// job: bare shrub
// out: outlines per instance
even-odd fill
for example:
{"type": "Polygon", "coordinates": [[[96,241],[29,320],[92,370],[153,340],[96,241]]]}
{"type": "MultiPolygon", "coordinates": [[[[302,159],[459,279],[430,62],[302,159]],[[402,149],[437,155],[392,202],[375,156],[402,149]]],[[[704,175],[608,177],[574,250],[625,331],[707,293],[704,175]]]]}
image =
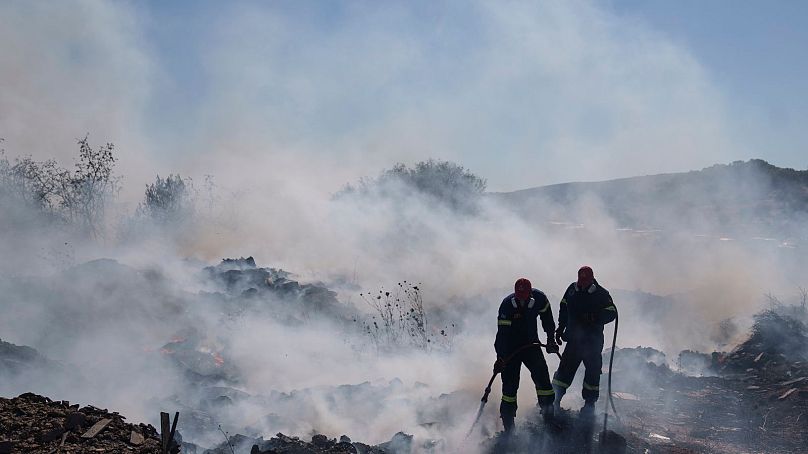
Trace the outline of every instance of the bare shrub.
{"type": "Polygon", "coordinates": [[[67,180],[58,180],[63,184],[57,193],[61,198],[61,205],[70,222],[95,237],[101,235],[107,202],[119,191],[120,178],[114,175],[113,170],[116,159],[113,154],[114,146],[111,142],[94,150],[90,145],[86,136],[78,141],[79,147],[79,158],[74,171],[67,180]]]}
{"type": "Polygon", "coordinates": [[[384,352],[411,349],[429,351],[435,348],[444,349],[451,349],[455,325],[454,323],[435,332],[431,331],[420,285],[404,281],[397,284],[398,288],[393,292],[387,291],[382,288],[377,294],[367,293],[361,293],[360,297],[373,310],[373,314],[361,323],[363,333],[371,340],[377,351],[384,352]]]}
{"type": "Polygon", "coordinates": [[[107,204],[118,193],[120,178],[114,174],[114,145],[110,143],[95,149],[89,144],[88,135],[78,141],[79,148],[78,157],[72,172],[59,166],[54,160],[36,161],[29,157],[17,158],[10,162],[4,155],[0,155],[0,196],[4,205],[31,208],[43,215],[45,219],[62,222],[73,226],[79,231],[93,237],[102,236],[107,204]]]}

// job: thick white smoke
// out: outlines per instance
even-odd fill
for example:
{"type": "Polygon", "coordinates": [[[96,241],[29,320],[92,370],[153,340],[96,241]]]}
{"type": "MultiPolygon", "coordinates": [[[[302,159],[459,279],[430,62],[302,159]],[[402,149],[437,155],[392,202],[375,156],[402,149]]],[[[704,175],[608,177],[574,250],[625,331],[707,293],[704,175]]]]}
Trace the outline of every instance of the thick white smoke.
{"type": "MultiPolygon", "coordinates": [[[[801,279],[778,251],[752,249],[738,241],[693,240],[693,235],[721,227],[650,210],[645,226],[625,226],[608,212],[604,201],[591,193],[564,205],[552,202],[513,206],[494,196],[483,197],[477,215],[462,214],[424,199],[404,185],[376,199],[332,199],[342,185],[401,161],[410,163],[431,157],[456,160],[487,179],[494,190],[519,189],[550,183],[697,168],[746,154],[725,132],[726,113],[709,77],[687,51],[636,23],[617,18],[590,3],[397,5],[343,6],[343,18],[321,29],[306,11],[287,12],[263,5],[224,6],[222,12],[188,14],[200,44],[193,69],[169,74],[165,60],[175,56],[145,35],[166,25],[164,16],[136,5],[87,2],[54,6],[12,2],[0,5],[0,39],[0,85],[0,131],[8,155],[27,154],[69,165],[75,139],[90,131],[90,142],[111,141],[118,145],[123,187],[103,238],[77,238],[62,228],[27,222],[3,224],[0,291],[2,339],[35,347],[72,371],[3,384],[4,396],[29,390],[117,409],[131,418],[153,421],[158,411],[198,402],[186,380],[158,351],[175,335],[193,326],[207,352],[224,351],[226,365],[239,373],[239,390],[266,397],[210,412],[234,432],[250,426],[255,434],[318,431],[377,443],[401,429],[456,443],[466,430],[492,365],[496,306],[522,275],[551,296],[553,307],[581,264],[591,264],[604,287],[673,296],[677,304],[660,315],[645,315],[643,299],[616,302],[621,311],[620,346],[653,345],[674,354],[683,348],[714,349],[711,331],[723,319],[752,315],[766,292],[789,293],[801,279]],[[323,281],[366,315],[357,293],[406,281],[420,283],[434,325],[458,324],[451,350],[376,355],[361,346],[370,340],[358,329],[316,319],[303,325],[281,321],[270,309],[240,317],[227,312],[207,292],[223,291],[198,276],[200,268],[228,257],[253,255],[260,265],[289,269],[303,282],[323,281]],[[205,174],[213,174],[218,186],[210,206],[179,227],[145,228],[146,235],[119,235],[141,198],[144,185],[173,171],[192,176],[200,189],[205,174]],[[171,77],[197,77],[190,108],[166,106],[182,98],[169,93],[181,82],[171,77]],[[664,235],[625,234],[625,227],[664,229],[664,235]],[[372,382],[357,395],[336,386],[372,382]],[[83,264],[103,257],[119,261],[83,264]]],[[[216,444],[216,430],[197,438],[203,444],[216,444]]],[[[532,393],[521,392],[520,406],[530,408],[532,393]]],[[[27,219],[22,209],[5,219],[27,219]]],[[[494,412],[483,423],[494,429],[494,412]]]]}

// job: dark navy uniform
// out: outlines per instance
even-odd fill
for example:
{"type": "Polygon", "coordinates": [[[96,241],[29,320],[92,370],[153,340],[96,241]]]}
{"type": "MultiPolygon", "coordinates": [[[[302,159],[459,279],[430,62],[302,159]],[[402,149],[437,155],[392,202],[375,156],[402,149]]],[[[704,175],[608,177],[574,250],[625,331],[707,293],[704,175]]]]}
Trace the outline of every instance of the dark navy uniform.
{"type": "Polygon", "coordinates": [[[559,329],[562,333],[561,337],[566,343],[558,369],[554,375],[552,385],[562,388],[560,396],[569,387],[581,362],[583,362],[585,369],[582,393],[584,400],[589,403],[594,403],[599,398],[599,387],[602,364],[601,354],[604,343],[603,329],[605,324],[609,323],[615,319],[617,311],[609,292],[595,281],[588,288],[582,289],[578,287],[577,283],[573,283],[568,287],[560,304],[559,317],[559,329]]]}
{"type": "MultiPolygon", "coordinates": [[[[495,348],[498,358],[507,358],[523,345],[538,342],[537,318],[541,318],[542,326],[549,339],[553,339],[555,327],[550,304],[545,294],[539,290],[532,288],[529,302],[520,303],[513,294],[506,297],[500,305],[498,316],[498,329],[495,342],[495,348]]],[[[503,420],[514,417],[517,409],[516,398],[520,378],[521,364],[525,365],[531,373],[531,377],[535,385],[539,406],[552,405],[554,398],[554,392],[550,381],[548,369],[541,348],[529,348],[519,353],[506,364],[502,372],[502,399],[500,410],[503,420]]]]}

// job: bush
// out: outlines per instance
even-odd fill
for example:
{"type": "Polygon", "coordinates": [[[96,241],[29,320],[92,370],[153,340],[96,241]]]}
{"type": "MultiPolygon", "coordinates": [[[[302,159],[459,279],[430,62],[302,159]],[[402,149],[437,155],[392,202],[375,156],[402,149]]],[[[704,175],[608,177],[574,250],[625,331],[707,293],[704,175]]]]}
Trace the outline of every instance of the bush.
{"type": "Polygon", "coordinates": [[[486,181],[470,172],[456,163],[444,161],[430,160],[419,162],[412,169],[400,163],[382,173],[379,177],[374,179],[362,178],[356,186],[348,185],[336,195],[336,198],[359,194],[364,195],[372,194],[383,196],[391,196],[397,194],[401,185],[434,202],[442,204],[454,210],[464,212],[472,212],[476,210],[477,203],[486,188],[486,181]]]}
{"type": "Polygon", "coordinates": [[[413,348],[424,351],[428,351],[434,348],[440,348],[451,349],[451,345],[454,325],[444,327],[438,332],[431,332],[420,286],[404,281],[398,284],[398,289],[393,293],[381,289],[377,294],[363,293],[359,295],[367,305],[373,309],[374,314],[361,324],[363,333],[371,339],[377,351],[388,352],[413,348]]]}
{"type": "Polygon", "coordinates": [[[138,213],[150,219],[156,223],[164,225],[174,223],[187,218],[192,214],[194,205],[192,180],[183,178],[179,175],[170,174],[167,178],[161,178],[158,174],[154,183],[147,184],[143,201],[138,208],[138,213]]]}
{"type": "Polygon", "coordinates": [[[105,214],[106,204],[118,192],[120,178],[115,176],[113,170],[116,159],[113,154],[114,145],[109,143],[94,150],[89,144],[86,135],[84,139],[79,140],[79,159],[75,166],[73,174],[66,180],[60,180],[62,186],[57,192],[61,198],[61,203],[71,223],[94,236],[98,236],[101,232],[105,214]]]}
{"type": "Polygon", "coordinates": [[[59,166],[54,160],[36,161],[29,157],[18,158],[11,162],[3,154],[0,158],[0,197],[6,206],[22,206],[34,209],[48,218],[72,225],[82,232],[94,237],[102,235],[107,203],[112,197],[117,194],[120,178],[114,175],[114,145],[110,143],[93,150],[86,136],[78,141],[79,148],[78,159],[72,172],[59,166]]]}

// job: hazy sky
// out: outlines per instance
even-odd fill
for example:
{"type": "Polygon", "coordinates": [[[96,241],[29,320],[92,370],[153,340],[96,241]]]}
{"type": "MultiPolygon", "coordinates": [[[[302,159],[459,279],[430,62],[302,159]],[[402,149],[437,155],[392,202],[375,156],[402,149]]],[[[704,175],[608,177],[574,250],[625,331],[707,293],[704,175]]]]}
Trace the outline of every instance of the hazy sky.
{"type": "Polygon", "coordinates": [[[399,161],[410,163],[431,157],[456,161],[489,179],[489,190],[509,190],[572,180],[589,180],[695,169],[719,162],[760,157],[781,166],[807,168],[808,121],[808,2],[634,1],[599,2],[432,2],[302,2],[298,1],[250,2],[161,1],[149,2],[3,2],[0,6],[0,132],[7,154],[66,159],[74,153],[73,140],[89,132],[92,140],[117,143],[124,177],[140,186],[157,172],[213,173],[232,162],[290,175],[283,162],[309,163],[326,192],[363,175],[373,175],[399,161]]]}

